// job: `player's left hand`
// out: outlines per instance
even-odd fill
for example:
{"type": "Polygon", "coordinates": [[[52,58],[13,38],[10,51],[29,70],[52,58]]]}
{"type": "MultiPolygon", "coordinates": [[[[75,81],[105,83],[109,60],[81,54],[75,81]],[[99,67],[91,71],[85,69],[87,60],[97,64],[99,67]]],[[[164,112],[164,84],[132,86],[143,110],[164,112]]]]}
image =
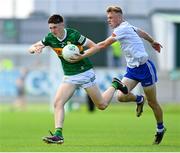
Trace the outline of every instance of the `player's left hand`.
{"type": "Polygon", "coordinates": [[[79,61],[84,57],[80,54],[76,54],[74,55],[68,60],[70,63],[74,63],[79,61]]]}
{"type": "Polygon", "coordinates": [[[162,48],[163,48],[161,44],[155,41],[152,43],[151,42],[152,47],[158,52],[160,53],[161,49],[162,48]]]}

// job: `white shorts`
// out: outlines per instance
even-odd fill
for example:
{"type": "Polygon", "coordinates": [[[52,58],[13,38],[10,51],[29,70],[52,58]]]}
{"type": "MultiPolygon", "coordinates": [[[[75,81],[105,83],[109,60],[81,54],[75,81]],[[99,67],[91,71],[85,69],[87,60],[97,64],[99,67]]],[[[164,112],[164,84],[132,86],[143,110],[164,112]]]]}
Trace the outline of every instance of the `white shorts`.
{"type": "Polygon", "coordinates": [[[89,69],[91,70],[88,70],[82,73],[74,75],[70,75],[70,76],[65,75],[63,79],[63,82],[70,83],[77,85],[77,87],[87,88],[92,86],[96,84],[96,77],[95,73],[93,69],[89,69]]]}

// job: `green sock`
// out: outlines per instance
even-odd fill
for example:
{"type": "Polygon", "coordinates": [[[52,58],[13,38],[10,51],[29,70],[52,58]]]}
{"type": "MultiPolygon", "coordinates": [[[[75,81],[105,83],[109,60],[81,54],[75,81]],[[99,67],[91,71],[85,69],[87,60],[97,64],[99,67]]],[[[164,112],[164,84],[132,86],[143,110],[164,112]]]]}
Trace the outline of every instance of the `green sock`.
{"type": "Polygon", "coordinates": [[[62,128],[56,128],[54,135],[57,136],[62,136],[62,128]]]}
{"type": "Polygon", "coordinates": [[[116,82],[112,82],[112,86],[116,89],[118,89],[119,84],[116,82]]]}

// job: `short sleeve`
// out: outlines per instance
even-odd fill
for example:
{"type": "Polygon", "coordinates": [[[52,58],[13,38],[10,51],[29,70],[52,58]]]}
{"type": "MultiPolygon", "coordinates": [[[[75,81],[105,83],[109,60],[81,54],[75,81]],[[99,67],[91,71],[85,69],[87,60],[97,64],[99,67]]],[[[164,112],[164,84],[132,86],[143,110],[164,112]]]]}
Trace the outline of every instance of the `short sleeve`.
{"type": "Polygon", "coordinates": [[[48,36],[46,36],[43,38],[44,39],[40,41],[44,44],[42,45],[48,46],[49,45],[49,41],[47,40],[49,40],[48,36]]]}
{"type": "Polygon", "coordinates": [[[85,43],[86,39],[86,37],[81,34],[80,33],[79,31],[75,30],[75,35],[76,41],[79,45],[83,45],[85,43]]]}
{"type": "Polygon", "coordinates": [[[124,38],[125,36],[125,32],[122,28],[118,28],[114,30],[112,34],[112,35],[116,40],[120,40],[124,38]]]}

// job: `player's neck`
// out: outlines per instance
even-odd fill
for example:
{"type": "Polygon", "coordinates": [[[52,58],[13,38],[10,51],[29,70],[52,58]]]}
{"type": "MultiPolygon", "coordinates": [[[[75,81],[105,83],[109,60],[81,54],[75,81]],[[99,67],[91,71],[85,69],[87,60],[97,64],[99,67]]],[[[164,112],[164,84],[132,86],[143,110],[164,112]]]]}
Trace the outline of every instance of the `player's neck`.
{"type": "Polygon", "coordinates": [[[63,39],[65,35],[65,30],[63,28],[63,31],[58,34],[60,35],[56,36],[60,39],[63,39]]]}
{"type": "Polygon", "coordinates": [[[122,24],[122,23],[126,21],[122,18],[118,21],[118,22],[114,28],[116,28],[122,24]]]}
{"type": "Polygon", "coordinates": [[[119,22],[119,25],[124,22],[126,21],[122,18],[121,18],[119,22]]]}

